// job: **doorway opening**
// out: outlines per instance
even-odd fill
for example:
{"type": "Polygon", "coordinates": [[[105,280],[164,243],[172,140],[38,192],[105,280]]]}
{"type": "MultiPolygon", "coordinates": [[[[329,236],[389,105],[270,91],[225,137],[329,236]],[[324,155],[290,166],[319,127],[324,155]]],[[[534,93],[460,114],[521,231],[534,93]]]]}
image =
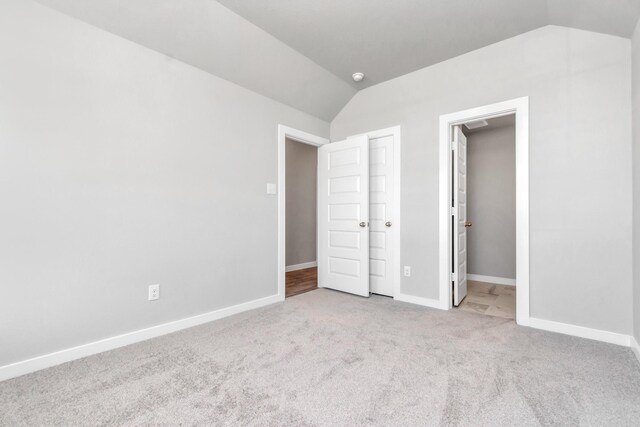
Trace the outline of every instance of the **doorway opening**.
{"type": "Polygon", "coordinates": [[[317,180],[317,148],[330,143],[327,139],[279,124],[278,131],[278,293],[280,300],[317,288],[317,180]],[[287,290],[287,274],[289,278],[289,290],[287,290]],[[298,167],[296,160],[304,163],[298,167]]]}
{"type": "MultiPolygon", "coordinates": [[[[440,152],[439,169],[440,177],[439,218],[439,261],[440,267],[439,290],[439,306],[444,309],[449,309],[462,303],[470,289],[498,297],[498,286],[509,286],[512,282],[509,273],[499,273],[504,276],[490,276],[479,271],[468,271],[469,264],[467,238],[470,229],[475,227],[474,234],[479,227],[478,222],[467,216],[467,189],[473,189],[473,184],[467,187],[467,137],[462,130],[463,125],[473,122],[489,121],[507,116],[514,116],[515,124],[515,282],[517,286],[517,293],[513,289],[505,288],[503,294],[512,291],[515,295],[516,322],[520,325],[530,325],[529,291],[529,160],[528,156],[529,136],[529,105],[528,96],[511,100],[444,115],[440,116],[440,152]]],[[[480,268],[477,263],[472,264],[472,268],[480,268]]],[[[501,298],[503,302],[508,298],[501,298]]]]}
{"type": "Polygon", "coordinates": [[[400,268],[400,127],[394,127],[352,136],[344,140],[333,142],[280,125],[278,141],[278,186],[279,190],[278,219],[278,294],[280,299],[318,287],[322,287],[367,297],[372,293],[397,298],[403,298],[399,292],[400,268]],[[308,179],[316,171],[315,259],[311,256],[302,256],[309,249],[309,217],[313,211],[308,179]],[[307,151],[302,145],[310,145],[316,156],[316,168],[296,158],[294,152],[307,151]],[[306,236],[304,249],[300,240],[302,234],[306,236]],[[304,225],[306,232],[299,233],[304,225]]]}
{"type": "Polygon", "coordinates": [[[316,254],[317,246],[317,213],[317,171],[318,151],[317,146],[298,141],[287,137],[285,141],[285,158],[286,230],[286,250],[285,257],[286,267],[285,294],[286,298],[317,289],[317,258],[316,254]]]}
{"type": "Polygon", "coordinates": [[[454,126],[454,138],[460,147],[455,147],[452,182],[454,198],[452,206],[458,206],[456,214],[451,217],[461,225],[452,222],[453,257],[455,262],[466,264],[466,268],[460,268],[460,281],[453,291],[453,306],[464,311],[516,320],[516,209],[515,160],[515,114],[484,120],[477,120],[454,126]]]}

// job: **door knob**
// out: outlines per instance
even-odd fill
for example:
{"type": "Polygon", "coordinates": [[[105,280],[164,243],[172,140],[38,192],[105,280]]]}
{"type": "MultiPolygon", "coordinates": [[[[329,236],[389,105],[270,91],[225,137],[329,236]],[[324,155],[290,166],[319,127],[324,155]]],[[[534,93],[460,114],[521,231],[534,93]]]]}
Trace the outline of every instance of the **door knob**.
{"type": "Polygon", "coordinates": [[[393,224],[389,221],[388,220],[385,224],[386,227],[391,227],[392,225],[393,224]]]}
{"type": "Polygon", "coordinates": [[[465,221],[464,226],[467,227],[472,227],[472,223],[470,222],[465,221]]]}
{"type": "Polygon", "coordinates": [[[366,228],[366,224],[365,222],[361,222],[360,221],[359,226],[364,228],[365,226],[366,228]]]}

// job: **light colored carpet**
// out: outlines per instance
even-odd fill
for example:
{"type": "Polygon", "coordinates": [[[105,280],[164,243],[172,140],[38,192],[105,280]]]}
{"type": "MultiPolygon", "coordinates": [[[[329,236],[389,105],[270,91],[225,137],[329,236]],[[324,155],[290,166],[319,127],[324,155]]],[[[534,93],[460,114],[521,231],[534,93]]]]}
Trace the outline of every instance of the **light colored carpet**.
{"type": "Polygon", "coordinates": [[[321,289],[290,298],[285,302],[0,383],[0,425],[138,425],[142,424],[189,425],[510,425],[640,425],[640,368],[630,349],[516,326],[511,320],[458,311],[445,312],[397,302],[383,297],[362,298],[321,289]]]}

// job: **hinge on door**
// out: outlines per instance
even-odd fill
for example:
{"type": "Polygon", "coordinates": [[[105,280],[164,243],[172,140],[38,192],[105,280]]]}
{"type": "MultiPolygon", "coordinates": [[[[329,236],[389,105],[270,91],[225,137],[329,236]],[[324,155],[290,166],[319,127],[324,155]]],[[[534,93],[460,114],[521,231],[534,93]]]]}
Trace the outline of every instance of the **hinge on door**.
{"type": "Polygon", "coordinates": [[[455,214],[455,206],[451,206],[451,215],[454,216],[455,214]]]}
{"type": "Polygon", "coordinates": [[[451,275],[451,281],[455,281],[455,273],[452,272],[451,275]]]}

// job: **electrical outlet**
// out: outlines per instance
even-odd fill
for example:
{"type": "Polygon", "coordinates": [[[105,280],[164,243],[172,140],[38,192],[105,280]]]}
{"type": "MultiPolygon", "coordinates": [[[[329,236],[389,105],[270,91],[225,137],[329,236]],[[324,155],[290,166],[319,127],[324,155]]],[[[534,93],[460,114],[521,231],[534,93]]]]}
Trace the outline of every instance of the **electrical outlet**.
{"type": "Polygon", "coordinates": [[[148,300],[150,301],[159,299],[159,284],[153,284],[155,285],[150,285],[148,291],[148,300]]]}
{"type": "Polygon", "coordinates": [[[406,277],[410,277],[411,275],[411,267],[409,266],[404,266],[404,276],[406,277]]]}

